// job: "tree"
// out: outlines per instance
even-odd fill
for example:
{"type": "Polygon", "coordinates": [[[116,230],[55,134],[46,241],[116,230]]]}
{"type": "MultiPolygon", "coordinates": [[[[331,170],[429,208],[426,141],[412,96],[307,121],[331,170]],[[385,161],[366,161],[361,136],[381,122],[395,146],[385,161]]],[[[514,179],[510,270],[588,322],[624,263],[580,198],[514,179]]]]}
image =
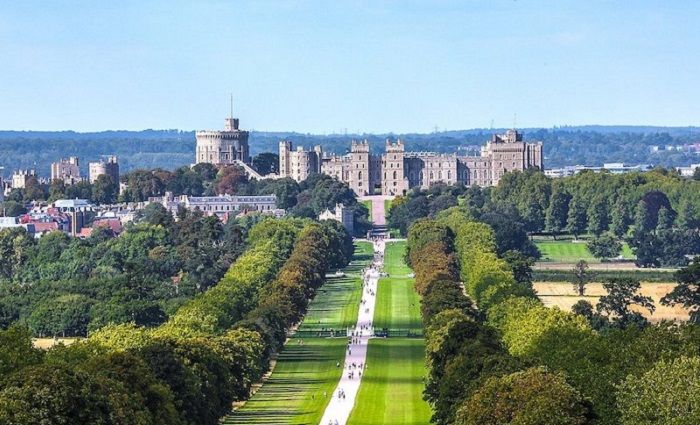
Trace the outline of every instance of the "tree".
{"type": "Polygon", "coordinates": [[[654,313],[655,307],[652,298],[638,293],[641,286],[639,281],[631,278],[612,278],[603,282],[603,287],[606,291],[607,295],[600,297],[596,309],[598,313],[606,315],[613,323],[619,327],[626,327],[633,324],[639,326],[643,326],[648,322],[640,313],[629,310],[629,306],[634,305],[647,309],[650,313],[654,313]]]}
{"type": "Polygon", "coordinates": [[[592,202],[588,209],[588,230],[596,236],[601,235],[604,231],[608,229],[608,217],[607,200],[602,196],[595,196],[592,202]]]}
{"type": "Polygon", "coordinates": [[[585,231],[587,222],[586,211],[585,206],[580,198],[575,195],[571,200],[567,217],[567,231],[571,232],[576,237],[585,231]]]}
{"type": "Polygon", "coordinates": [[[611,233],[606,233],[590,240],[587,244],[587,246],[592,255],[597,258],[603,260],[616,257],[621,253],[622,245],[611,233]]]}
{"type": "Polygon", "coordinates": [[[522,284],[532,290],[532,267],[534,264],[534,259],[531,258],[524,255],[519,251],[515,251],[511,250],[504,253],[503,258],[512,270],[513,276],[518,283],[522,284]]]}
{"type": "Polygon", "coordinates": [[[138,221],[147,223],[153,226],[162,226],[167,229],[169,229],[173,226],[174,220],[172,215],[162,204],[153,202],[148,204],[146,207],[138,211],[136,218],[138,221]]]}
{"type": "Polygon", "coordinates": [[[662,305],[676,306],[674,305],[682,304],[685,308],[690,310],[690,321],[694,323],[700,323],[700,258],[696,258],[690,265],[677,271],[675,275],[675,279],[678,283],[671,292],[664,296],[661,300],[662,305]]]}
{"type": "Polygon", "coordinates": [[[92,185],[92,195],[91,199],[98,204],[110,204],[115,203],[119,192],[118,182],[113,181],[111,176],[104,174],[98,176],[94,183],[92,185]]]}
{"type": "Polygon", "coordinates": [[[231,166],[227,166],[221,169],[217,177],[216,188],[216,194],[226,194],[233,195],[237,193],[240,185],[247,183],[248,179],[243,168],[233,165],[231,166]]]}
{"type": "Polygon", "coordinates": [[[0,330],[0,376],[6,377],[11,373],[16,372],[27,366],[37,364],[42,360],[43,352],[33,347],[31,335],[28,329],[24,327],[16,325],[12,325],[7,330],[0,330]]]}
{"type": "Polygon", "coordinates": [[[10,200],[6,200],[6,201],[0,204],[0,212],[2,212],[2,216],[7,217],[16,217],[26,213],[27,211],[23,204],[15,201],[10,200]]]}
{"type": "Polygon", "coordinates": [[[589,268],[588,263],[584,260],[579,260],[576,264],[572,270],[573,275],[572,280],[573,285],[579,296],[584,296],[585,290],[585,286],[589,283],[592,278],[591,274],[588,270],[589,268]]]}
{"type": "Polygon", "coordinates": [[[649,424],[693,424],[700,423],[700,357],[680,357],[672,360],[661,360],[641,376],[629,375],[620,385],[617,394],[617,403],[621,416],[621,424],[626,425],[649,424]]]}
{"type": "Polygon", "coordinates": [[[468,399],[464,402],[459,410],[455,424],[464,425],[536,424],[567,425],[588,424],[593,417],[592,406],[579,392],[568,384],[563,375],[551,372],[541,367],[528,369],[501,377],[491,377],[468,399]]]}
{"type": "Polygon", "coordinates": [[[627,201],[620,197],[615,203],[610,214],[610,229],[614,235],[621,239],[627,232],[630,224],[630,220],[627,208],[627,201]]]}
{"type": "Polygon", "coordinates": [[[608,322],[607,318],[597,313],[592,305],[589,301],[585,300],[579,300],[573,305],[571,309],[572,313],[576,314],[585,318],[593,329],[600,331],[608,326],[608,322]]]}
{"type": "Polygon", "coordinates": [[[569,204],[572,196],[559,185],[555,185],[553,189],[548,208],[546,212],[546,230],[554,234],[555,235],[565,230],[567,225],[567,219],[569,208],[569,204]]]}
{"type": "Polygon", "coordinates": [[[659,231],[669,230],[672,229],[675,218],[675,212],[665,207],[662,207],[659,209],[656,230],[659,231]]]}
{"type": "Polygon", "coordinates": [[[252,161],[252,165],[255,170],[259,173],[264,176],[278,173],[279,159],[279,155],[275,153],[269,152],[263,152],[253,157],[252,161]]]}

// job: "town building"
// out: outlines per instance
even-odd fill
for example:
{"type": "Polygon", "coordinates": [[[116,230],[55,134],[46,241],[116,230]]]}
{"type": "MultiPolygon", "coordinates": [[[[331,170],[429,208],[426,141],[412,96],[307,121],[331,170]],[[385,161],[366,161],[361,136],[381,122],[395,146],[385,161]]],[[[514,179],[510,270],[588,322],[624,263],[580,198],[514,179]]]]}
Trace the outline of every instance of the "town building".
{"type": "Polygon", "coordinates": [[[77,183],[81,180],[80,176],[79,161],[79,157],[68,157],[70,158],[60,160],[51,164],[51,181],[58,180],[62,180],[65,184],[70,185],[77,183]]]}
{"type": "Polygon", "coordinates": [[[94,183],[100,175],[106,175],[110,176],[112,180],[115,184],[119,184],[119,176],[120,176],[118,160],[116,156],[108,156],[106,161],[103,159],[97,162],[89,162],[89,179],[90,183],[94,183]]]}
{"type": "Polygon", "coordinates": [[[371,154],[368,141],[352,141],[349,154],[343,155],[324,155],[319,145],[308,151],[300,147],[294,150],[290,141],[279,142],[280,170],[280,177],[290,177],[297,181],[302,181],[314,173],[323,173],[347,183],[356,194],[361,195],[380,193],[384,195],[403,195],[407,190],[418,187],[424,189],[438,183],[453,184],[460,182],[466,185],[494,186],[507,171],[521,171],[531,168],[543,169],[542,142],[526,143],[521,134],[514,130],[509,130],[503,135],[495,135],[481,148],[479,156],[462,156],[455,154],[442,154],[431,152],[407,152],[401,139],[395,142],[387,140],[385,146],[385,153],[380,155],[371,154]]]}
{"type": "Polygon", "coordinates": [[[239,119],[230,117],[225,119],[225,127],[223,131],[213,130],[196,131],[196,151],[195,164],[208,163],[216,165],[228,165],[240,163],[247,164],[251,163],[248,144],[249,132],[239,129],[239,119]]]}
{"type": "Polygon", "coordinates": [[[11,187],[14,189],[24,189],[27,185],[27,181],[31,178],[37,178],[36,170],[32,169],[21,169],[14,172],[12,176],[12,182],[11,187]]]}
{"type": "Polygon", "coordinates": [[[354,229],[354,217],[352,211],[347,208],[346,206],[341,203],[337,203],[333,211],[327,209],[321,213],[318,217],[319,220],[335,220],[339,222],[343,225],[350,235],[353,235],[354,229]]]}
{"type": "Polygon", "coordinates": [[[574,175],[584,171],[597,172],[608,172],[612,174],[622,174],[634,172],[643,172],[651,170],[654,166],[646,164],[630,165],[622,163],[605,163],[601,166],[591,166],[579,165],[548,169],[544,172],[546,176],[554,178],[560,178],[574,175]]]}
{"type": "Polygon", "coordinates": [[[237,215],[244,212],[257,212],[279,216],[284,215],[284,210],[277,209],[276,205],[277,201],[276,195],[269,195],[257,196],[245,195],[239,196],[233,195],[203,196],[199,197],[183,195],[179,196],[174,196],[171,192],[167,192],[163,197],[153,197],[149,198],[149,202],[154,202],[159,203],[174,215],[175,215],[180,207],[192,210],[197,210],[201,211],[206,215],[212,215],[222,218],[226,218],[237,215]]]}

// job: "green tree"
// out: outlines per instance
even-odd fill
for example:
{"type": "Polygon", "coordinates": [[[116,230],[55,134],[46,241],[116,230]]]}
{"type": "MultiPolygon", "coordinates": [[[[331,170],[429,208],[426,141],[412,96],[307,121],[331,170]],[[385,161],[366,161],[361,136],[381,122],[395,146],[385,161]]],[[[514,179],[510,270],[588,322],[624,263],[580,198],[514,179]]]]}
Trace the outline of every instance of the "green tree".
{"type": "Polygon", "coordinates": [[[556,234],[565,230],[567,226],[567,220],[569,208],[569,204],[572,196],[559,185],[554,185],[548,208],[546,212],[546,230],[556,235],[556,234]]]}
{"type": "Polygon", "coordinates": [[[0,204],[0,211],[4,217],[16,217],[20,215],[25,214],[27,211],[23,204],[15,201],[7,200],[0,204]]]}
{"type": "Polygon", "coordinates": [[[11,372],[16,372],[27,366],[41,363],[43,352],[33,347],[31,336],[28,329],[14,324],[5,330],[0,330],[0,376],[8,376],[11,372]]]}
{"type": "Polygon", "coordinates": [[[103,174],[98,176],[94,183],[92,185],[92,194],[91,199],[98,204],[112,204],[116,202],[119,190],[118,183],[113,181],[111,176],[103,174]]]}
{"type": "Polygon", "coordinates": [[[582,200],[578,197],[574,196],[569,204],[569,208],[567,216],[567,231],[571,232],[576,237],[581,234],[586,230],[587,219],[585,206],[582,200]]]}
{"type": "Polygon", "coordinates": [[[622,245],[619,240],[610,233],[606,233],[590,240],[587,244],[587,246],[592,255],[597,258],[603,260],[616,257],[619,255],[622,249],[622,245]]]}
{"type": "Polygon", "coordinates": [[[603,282],[603,288],[606,290],[607,294],[599,299],[596,309],[599,313],[605,315],[611,322],[619,327],[626,327],[633,324],[639,326],[643,326],[648,322],[640,313],[630,310],[630,305],[635,305],[648,310],[650,313],[654,313],[655,308],[652,298],[638,294],[641,286],[638,280],[627,278],[612,278],[603,282]]]}
{"type": "Polygon", "coordinates": [[[589,267],[588,263],[584,260],[579,260],[575,265],[572,270],[573,275],[572,280],[573,285],[579,296],[584,296],[585,290],[585,286],[590,282],[592,278],[592,274],[588,271],[589,267]]]}
{"type": "Polygon", "coordinates": [[[462,404],[455,423],[461,425],[541,424],[562,425],[587,424],[594,418],[590,403],[575,389],[568,384],[563,374],[553,373],[544,368],[531,368],[501,377],[494,377],[487,380],[484,385],[462,404]]]}
{"type": "Polygon", "coordinates": [[[700,259],[696,258],[690,265],[677,271],[675,275],[675,279],[678,283],[671,292],[664,296],[661,300],[661,304],[673,306],[680,304],[690,311],[690,319],[692,323],[700,323],[700,259]]]}
{"type": "Polygon", "coordinates": [[[675,213],[671,210],[665,207],[659,208],[656,230],[659,231],[670,230],[673,226],[675,219],[675,213]]]}
{"type": "Polygon", "coordinates": [[[617,402],[621,417],[621,424],[626,425],[649,424],[671,424],[688,425],[700,423],[700,357],[681,357],[673,360],[661,360],[651,369],[641,376],[630,375],[620,384],[617,395],[617,402]]]}
{"type": "Polygon", "coordinates": [[[278,172],[279,160],[279,155],[271,152],[263,152],[253,157],[252,162],[253,168],[259,173],[264,176],[271,174],[275,174],[278,172]]]}
{"type": "Polygon", "coordinates": [[[593,199],[588,209],[588,230],[596,236],[601,235],[604,231],[608,229],[608,215],[607,200],[602,196],[595,196],[593,199]]]}
{"type": "Polygon", "coordinates": [[[630,223],[627,206],[627,201],[620,197],[615,203],[611,212],[610,213],[610,229],[613,233],[613,234],[619,238],[623,237],[627,233],[630,223]]]}

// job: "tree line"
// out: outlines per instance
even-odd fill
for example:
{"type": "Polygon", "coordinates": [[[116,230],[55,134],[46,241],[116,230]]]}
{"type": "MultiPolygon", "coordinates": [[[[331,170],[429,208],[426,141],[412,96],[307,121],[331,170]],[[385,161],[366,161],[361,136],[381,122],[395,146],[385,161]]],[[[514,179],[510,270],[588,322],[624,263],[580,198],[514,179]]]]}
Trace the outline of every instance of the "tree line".
{"type": "MultiPolygon", "coordinates": [[[[625,319],[631,304],[641,300],[634,285],[613,285],[616,289],[608,293],[617,299],[601,300],[606,307],[599,313],[617,326],[595,329],[584,315],[546,307],[535,296],[526,272],[497,254],[495,232],[486,224],[475,221],[465,207],[453,207],[430,219],[417,220],[409,230],[408,255],[416,276],[416,287],[423,295],[421,309],[426,330],[426,358],[428,373],[424,395],[434,409],[433,424],[486,424],[519,423],[580,424],[694,423],[698,421],[697,408],[700,399],[689,389],[699,384],[700,333],[695,325],[666,323],[652,324],[625,319]]],[[[685,292],[697,291],[697,265],[693,271],[684,272],[685,292]]]]}
{"type": "Polygon", "coordinates": [[[585,234],[592,236],[589,246],[593,254],[601,258],[617,257],[621,249],[620,241],[628,242],[636,256],[637,265],[644,267],[673,266],[686,266],[689,257],[700,253],[700,182],[681,178],[677,174],[661,169],[643,173],[620,174],[585,172],[559,179],[551,179],[536,170],[506,173],[495,188],[436,185],[427,190],[415,190],[393,201],[387,219],[390,226],[405,234],[412,223],[422,217],[435,217],[440,211],[459,204],[468,208],[471,216],[492,226],[497,235],[498,251],[503,254],[502,245],[507,243],[535,259],[539,256],[535,248],[521,239],[529,234],[546,234],[556,238],[562,234],[570,234],[576,237],[585,234]]]}
{"type": "Polygon", "coordinates": [[[91,334],[89,338],[68,346],[59,345],[45,352],[33,348],[26,329],[14,325],[0,334],[0,422],[17,424],[54,423],[127,424],[217,424],[221,416],[229,412],[233,401],[247,399],[251,384],[259,380],[267,369],[271,357],[284,341],[286,330],[304,314],[307,305],[329,268],[344,266],[352,254],[352,240],[342,227],[332,222],[320,224],[289,220],[266,220],[250,229],[248,250],[235,261],[219,284],[185,304],[163,325],[150,329],[133,324],[109,325],[91,334]]]}

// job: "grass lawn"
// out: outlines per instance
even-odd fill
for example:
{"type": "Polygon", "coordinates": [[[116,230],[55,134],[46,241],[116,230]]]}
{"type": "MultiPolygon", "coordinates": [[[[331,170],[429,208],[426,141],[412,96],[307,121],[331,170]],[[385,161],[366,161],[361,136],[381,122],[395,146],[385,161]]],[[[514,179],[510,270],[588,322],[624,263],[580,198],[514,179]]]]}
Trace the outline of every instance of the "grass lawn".
{"type": "Polygon", "coordinates": [[[357,399],[348,424],[354,425],[385,424],[424,425],[429,423],[431,415],[430,405],[421,398],[424,385],[423,379],[426,373],[424,355],[424,339],[389,338],[387,339],[371,339],[368,350],[367,367],[364,373],[357,399]]]}
{"type": "Polygon", "coordinates": [[[372,221],[372,202],[369,200],[364,200],[360,202],[369,210],[368,219],[371,223],[372,221]]]}
{"type": "MultiPolygon", "coordinates": [[[[425,374],[424,343],[423,338],[391,338],[370,340],[368,351],[367,368],[364,373],[356,402],[348,424],[429,424],[431,410],[429,406],[422,398],[425,374]]],[[[421,321],[419,309],[419,298],[413,289],[413,279],[404,277],[391,277],[392,273],[403,276],[411,272],[403,262],[405,242],[388,244],[385,259],[385,269],[391,275],[380,280],[379,285],[374,320],[375,327],[404,328],[421,329],[421,321]]]]}
{"type": "MultiPolygon", "coordinates": [[[[534,242],[542,254],[541,261],[566,262],[574,263],[580,260],[585,260],[588,262],[599,262],[601,261],[592,256],[587,247],[585,242],[574,242],[570,240],[552,241],[554,240],[535,240],[534,242]]],[[[634,259],[635,257],[627,243],[623,243],[621,255],[626,259],[634,259]]]]}
{"type": "MultiPolygon", "coordinates": [[[[279,356],[274,372],[261,388],[243,407],[224,419],[223,424],[317,424],[320,420],[333,391],[343,370],[336,367],[336,362],[342,362],[345,355],[346,338],[303,338],[303,345],[299,345],[299,339],[293,338],[287,344],[279,356]]],[[[361,293],[360,271],[371,260],[372,244],[364,242],[356,244],[355,260],[345,269],[346,277],[328,279],[312,302],[300,329],[313,329],[323,327],[342,328],[354,323],[357,317],[358,305],[361,293]]]]}

